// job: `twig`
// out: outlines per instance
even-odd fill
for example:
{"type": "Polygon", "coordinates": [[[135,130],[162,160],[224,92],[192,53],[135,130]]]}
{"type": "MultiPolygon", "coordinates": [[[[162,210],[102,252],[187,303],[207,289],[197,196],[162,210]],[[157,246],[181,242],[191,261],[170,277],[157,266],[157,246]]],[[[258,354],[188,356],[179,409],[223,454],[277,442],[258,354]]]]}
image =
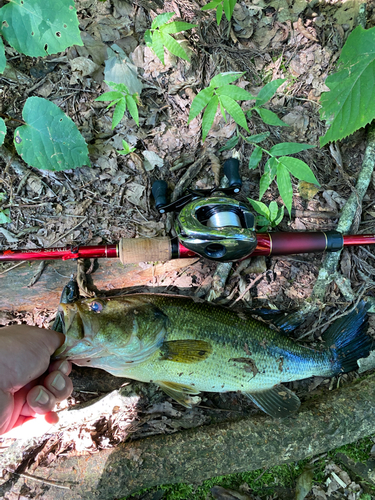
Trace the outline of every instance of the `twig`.
{"type": "Polygon", "coordinates": [[[62,485],[56,481],[50,480],[36,476],[31,475],[25,472],[21,473],[14,472],[8,471],[12,474],[18,475],[20,477],[30,479],[35,481],[44,483],[55,487],[64,489],[71,490],[71,487],[62,485]]]}
{"type": "Polygon", "coordinates": [[[262,278],[263,278],[267,271],[265,271],[261,275],[257,276],[254,280],[253,279],[250,283],[246,288],[233,303],[231,306],[232,306],[244,297],[244,296],[258,281],[262,278]]]}

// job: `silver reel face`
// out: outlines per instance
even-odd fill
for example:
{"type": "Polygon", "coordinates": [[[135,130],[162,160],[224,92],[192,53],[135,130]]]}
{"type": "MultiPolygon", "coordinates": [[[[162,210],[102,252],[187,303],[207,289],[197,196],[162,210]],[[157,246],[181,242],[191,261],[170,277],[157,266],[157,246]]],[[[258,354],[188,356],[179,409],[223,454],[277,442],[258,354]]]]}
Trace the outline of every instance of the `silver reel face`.
{"type": "Polygon", "coordinates": [[[176,220],[175,227],[179,239],[184,246],[198,254],[209,259],[223,262],[240,260],[252,253],[257,244],[254,216],[245,204],[229,197],[219,196],[210,198],[199,198],[192,201],[183,207],[176,220]]]}

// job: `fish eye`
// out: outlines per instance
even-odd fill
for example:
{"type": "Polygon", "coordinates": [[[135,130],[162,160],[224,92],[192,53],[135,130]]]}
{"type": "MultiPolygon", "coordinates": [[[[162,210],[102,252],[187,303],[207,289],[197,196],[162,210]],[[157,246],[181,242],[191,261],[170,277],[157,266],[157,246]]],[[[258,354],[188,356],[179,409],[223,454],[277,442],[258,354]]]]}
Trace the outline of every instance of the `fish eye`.
{"type": "Polygon", "coordinates": [[[92,302],[89,306],[91,311],[96,312],[98,312],[102,311],[103,307],[103,305],[99,302],[92,302]]]}

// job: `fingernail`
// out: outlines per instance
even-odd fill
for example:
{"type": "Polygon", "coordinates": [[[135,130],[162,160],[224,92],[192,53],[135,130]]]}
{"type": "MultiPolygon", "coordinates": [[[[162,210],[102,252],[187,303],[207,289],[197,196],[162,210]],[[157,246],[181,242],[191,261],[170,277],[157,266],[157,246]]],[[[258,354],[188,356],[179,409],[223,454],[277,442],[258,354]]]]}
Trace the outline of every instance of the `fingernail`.
{"type": "Polygon", "coordinates": [[[62,362],[59,368],[59,371],[66,375],[68,374],[70,367],[69,362],[65,360],[65,361],[62,362]]]}
{"type": "Polygon", "coordinates": [[[60,391],[64,389],[65,387],[65,381],[63,377],[59,372],[55,377],[51,385],[57,390],[60,391]]]}
{"type": "Polygon", "coordinates": [[[45,405],[47,404],[49,400],[49,396],[45,390],[44,389],[40,389],[39,393],[35,400],[39,405],[45,405]]]}

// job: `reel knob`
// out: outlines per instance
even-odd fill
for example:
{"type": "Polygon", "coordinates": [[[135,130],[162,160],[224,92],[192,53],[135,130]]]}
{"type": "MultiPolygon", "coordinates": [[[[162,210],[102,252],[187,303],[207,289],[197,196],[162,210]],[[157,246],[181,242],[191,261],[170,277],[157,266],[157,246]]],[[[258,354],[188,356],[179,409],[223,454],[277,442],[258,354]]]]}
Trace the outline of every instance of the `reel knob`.
{"type": "Polygon", "coordinates": [[[240,190],[242,185],[242,181],[239,172],[239,160],[236,158],[231,158],[225,161],[223,170],[225,175],[228,179],[229,183],[229,187],[232,188],[234,193],[238,193],[240,190]]]}
{"type": "Polygon", "coordinates": [[[158,180],[153,183],[152,188],[152,194],[155,200],[155,207],[159,212],[160,213],[164,213],[163,207],[167,205],[167,184],[166,182],[162,180],[158,180]]]}

